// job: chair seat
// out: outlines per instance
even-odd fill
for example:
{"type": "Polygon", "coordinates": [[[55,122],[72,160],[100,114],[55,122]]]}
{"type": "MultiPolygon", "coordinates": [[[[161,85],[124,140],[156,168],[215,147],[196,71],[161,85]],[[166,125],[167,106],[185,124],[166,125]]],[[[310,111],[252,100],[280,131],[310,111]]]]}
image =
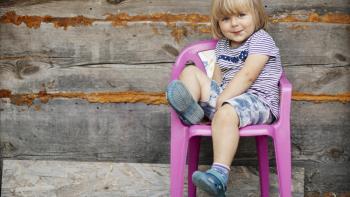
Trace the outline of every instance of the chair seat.
{"type": "MultiPolygon", "coordinates": [[[[245,127],[240,129],[240,136],[246,137],[247,136],[264,136],[264,135],[273,137],[274,136],[275,126],[274,124],[270,125],[253,125],[245,127]]],[[[190,138],[194,136],[211,136],[211,125],[205,124],[201,124],[203,125],[194,125],[189,128],[189,136],[190,138]]]]}

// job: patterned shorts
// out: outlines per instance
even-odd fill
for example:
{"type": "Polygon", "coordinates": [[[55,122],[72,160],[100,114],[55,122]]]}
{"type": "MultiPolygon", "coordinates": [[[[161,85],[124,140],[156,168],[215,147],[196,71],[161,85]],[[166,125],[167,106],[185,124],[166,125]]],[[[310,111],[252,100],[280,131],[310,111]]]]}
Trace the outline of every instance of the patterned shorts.
{"type": "MultiPolygon", "coordinates": [[[[249,125],[262,124],[268,124],[274,122],[274,117],[269,108],[267,104],[263,103],[255,94],[248,93],[244,93],[240,95],[224,101],[232,106],[233,106],[239,118],[240,122],[239,127],[244,127],[249,125]]],[[[211,83],[210,96],[209,101],[205,102],[200,102],[199,104],[203,109],[206,116],[212,121],[215,112],[217,99],[223,90],[213,79],[211,83]]]]}

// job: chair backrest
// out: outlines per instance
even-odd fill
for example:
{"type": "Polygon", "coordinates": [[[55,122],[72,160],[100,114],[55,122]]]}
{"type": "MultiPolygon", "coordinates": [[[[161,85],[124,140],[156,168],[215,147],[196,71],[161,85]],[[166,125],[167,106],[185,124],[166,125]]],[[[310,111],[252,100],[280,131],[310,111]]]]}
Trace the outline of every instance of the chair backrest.
{"type": "MultiPolygon", "coordinates": [[[[174,64],[172,69],[171,80],[177,79],[184,68],[188,62],[192,62],[204,72],[206,73],[205,67],[199,55],[200,52],[205,51],[211,50],[215,49],[217,40],[208,40],[196,42],[184,48],[178,56],[174,64]]],[[[286,77],[285,73],[283,72],[280,79],[279,83],[280,91],[280,117],[273,125],[277,128],[284,126],[290,126],[290,112],[291,106],[292,86],[286,77]]]]}
{"type": "Polygon", "coordinates": [[[291,104],[292,90],[292,86],[290,82],[288,80],[286,76],[285,72],[283,72],[280,79],[279,83],[280,91],[280,107],[279,116],[280,114],[279,120],[275,123],[277,128],[278,127],[284,126],[289,128],[290,126],[290,120],[291,104]]]}
{"type": "Polygon", "coordinates": [[[199,56],[199,52],[204,51],[211,50],[215,49],[217,41],[218,40],[206,40],[204,41],[200,41],[192,44],[183,49],[179,55],[178,56],[173,66],[172,71],[171,80],[173,80],[177,79],[187,63],[190,61],[192,62],[203,71],[206,72],[205,68],[202,61],[199,56]]]}

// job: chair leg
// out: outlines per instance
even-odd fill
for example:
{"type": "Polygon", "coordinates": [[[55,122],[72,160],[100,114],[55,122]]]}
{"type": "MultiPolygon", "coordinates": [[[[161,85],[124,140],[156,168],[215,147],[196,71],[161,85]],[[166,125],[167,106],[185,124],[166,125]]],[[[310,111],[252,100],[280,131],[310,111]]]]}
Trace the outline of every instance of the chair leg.
{"type": "Polygon", "coordinates": [[[268,145],[267,136],[257,136],[256,139],[256,144],[258,155],[259,167],[260,187],[261,197],[268,197],[269,195],[269,169],[268,150],[268,145]]]}
{"type": "Polygon", "coordinates": [[[192,137],[190,140],[189,144],[188,157],[188,197],[195,197],[196,195],[196,188],[195,186],[192,182],[192,175],[198,168],[199,155],[200,145],[200,141],[201,137],[192,137]]]}
{"type": "Polygon", "coordinates": [[[284,138],[277,138],[274,140],[276,159],[277,172],[278,176],[279,189],[280,197],[291,197],[291,186],[292,182],[291,169],[291,145],[289,136],[284,138]]]}
{"type": "Polygon", "coordinates": [[[181,126],[183,125],[179,123],[177,124],[173,124],[173,119],[172,117],[171,136],[171,143],[170,147],[171,151],[170,160],[170,196],[173,197],[182,197],[183,195],[184,179],[184,172],[186,161],[188,142],[188,127],[181,126]]]}

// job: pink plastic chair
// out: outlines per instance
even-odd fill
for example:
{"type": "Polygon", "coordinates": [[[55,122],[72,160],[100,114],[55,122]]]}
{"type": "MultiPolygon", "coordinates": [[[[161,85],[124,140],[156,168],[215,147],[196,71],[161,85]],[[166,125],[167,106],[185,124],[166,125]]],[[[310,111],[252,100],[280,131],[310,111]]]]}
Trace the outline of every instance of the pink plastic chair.
{"type": "MultiPolygon", "coordinates": [[[[268,146],[267,137],[269,136],[273,139],[275,151],[279,189],[279,193],[281,197],[291,197],[291,153],[290,130],[290,121],[291,93],[292,87],[283,72],[279,85],[281,90],[280,109],[280,117],[277,121],[270,125],[254,125],[245,127],[240,130],[240,136],[255,136],[259,163],[260,185],[261,196],[265,197],[269,196],[269,171],[268,146]]],[[[198,169],[198,162],[201,136],[211,136],[211,125],[195,125],[188,127],[182,124],[175,113],[171,108],[171,156],[170,189],[171,197],[178,197],[183,196],[184,178],[184,173],[187,157],[188,167],[188,196],[192,197],[196,196],[196,189],[192,182],[191,178],[194,171],[198,169]]],[[[173,66],[171,80],[179,79],[178,77],[188,61],[191,61],[204,72],[206,72],[198,53],[202,51],[211,50],[215,49],[217,40],[208,40],[195,43],[187,47],[181,52],[173,66]]]]}

